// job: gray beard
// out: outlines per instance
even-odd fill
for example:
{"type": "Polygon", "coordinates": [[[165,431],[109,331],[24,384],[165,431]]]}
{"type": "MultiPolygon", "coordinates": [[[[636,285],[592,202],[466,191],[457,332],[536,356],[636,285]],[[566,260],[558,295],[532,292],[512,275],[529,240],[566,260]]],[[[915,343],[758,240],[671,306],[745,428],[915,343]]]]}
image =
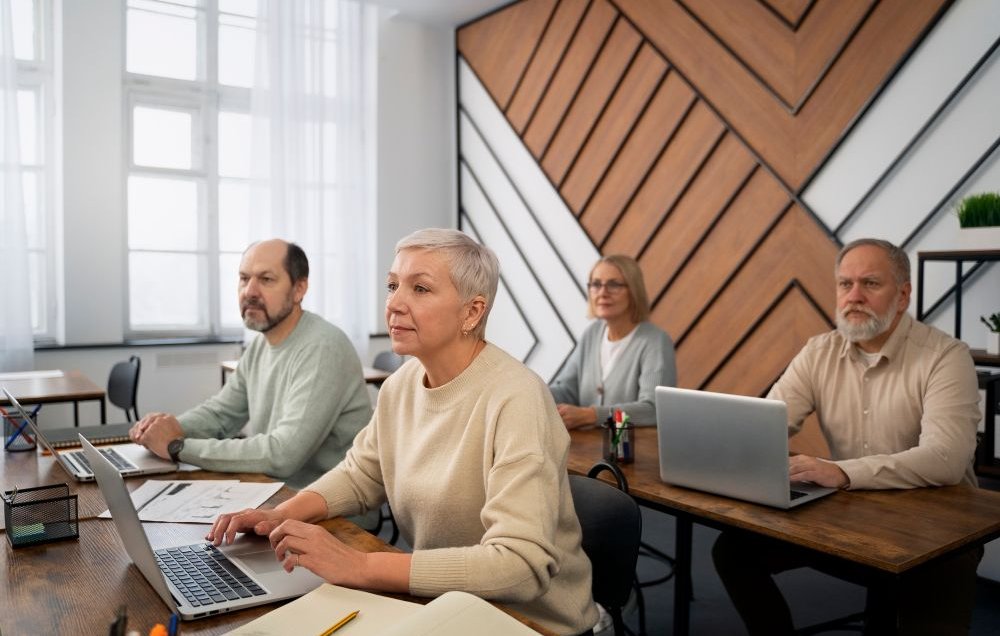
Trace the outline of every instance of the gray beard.
{"type": "Polygon", "coordinates": [[[265,333],[269,331],[290,315],[294,306],[290,301],[288,304],[279,309],[278,314],[272,317],[264,310],[266,318],[261,321],[257,321],[247,318],[244,312],[243,321],[246,328],[257,332],[265,333]]]}
{"type": "Polygon", "coordinates": [[[860,324],[849,323],[842,313],[838,312],[836,320],[838,332],[850,342],[854,343],[867,341],[871,340],[887,331],[898,313],[894,310],[890,310],[886,315],[880,316],[870,312],[868,320],[860,324]]]}

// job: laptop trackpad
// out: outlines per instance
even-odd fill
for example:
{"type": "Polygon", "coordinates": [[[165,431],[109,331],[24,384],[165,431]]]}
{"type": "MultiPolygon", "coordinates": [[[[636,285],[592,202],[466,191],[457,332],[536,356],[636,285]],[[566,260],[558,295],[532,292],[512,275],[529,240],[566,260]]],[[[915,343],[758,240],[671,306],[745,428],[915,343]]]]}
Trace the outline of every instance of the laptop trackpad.
{"type": "Polygon", "coordinates": [[[265,574],[276,571],[282,570],[282,564],[277,560],[273,550],[265,550],[265,551],[242,553],[237,556],[232,554],[232,558],[243,563],[246,569],[253,573],[265,574]]]}

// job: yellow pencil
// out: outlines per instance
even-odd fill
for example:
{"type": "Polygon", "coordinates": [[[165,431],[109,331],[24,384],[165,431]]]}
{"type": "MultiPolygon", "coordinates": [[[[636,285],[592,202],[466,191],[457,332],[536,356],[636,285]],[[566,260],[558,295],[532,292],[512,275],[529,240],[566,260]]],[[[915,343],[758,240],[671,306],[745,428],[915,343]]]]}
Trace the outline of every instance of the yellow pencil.
{"type": "Polygon", "coordinates": [[[329,636],[345,625],[352,620],[358,615],[360,610],[357,610],[352,612],[340,620],[330,628],[323,632],[320,636],[329,636]]]}

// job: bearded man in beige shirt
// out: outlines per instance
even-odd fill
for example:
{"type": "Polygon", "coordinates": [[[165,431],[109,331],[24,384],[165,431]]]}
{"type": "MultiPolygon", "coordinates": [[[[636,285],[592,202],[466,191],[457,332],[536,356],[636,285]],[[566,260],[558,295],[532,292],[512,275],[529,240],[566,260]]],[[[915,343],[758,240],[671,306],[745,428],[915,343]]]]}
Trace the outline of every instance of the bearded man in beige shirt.
{"type": "MultiPolygon", "coordinates": [[[[973,468],[977,425],[981,416],[975,370],[967,346],[937,329],[913,320],[907,312],[911,291],[909,260],[905,252],[885,240],[859,239],[843,247],[836,259],[837,330],[811,338],[768,394],[788,404],[789,434],[797,433],[807,415],[815,412],[831,452],[832,460],[800,455],[789,458],[791,479],[846,489],[892,489],[977,483],[973,468]]],[[[716,569],[751,634],[790,634],[794,630],[789,609],[771,575],[796,567],[812,566],[838,576],[844,574],[818,564],[814,555],[762,537],[728,531],[720,536],[712,551],[716,569]]],[[[899,633],[907,634],[967,633],[974,601],[976,569],[983,553],[980,546],[926,567],[904,579],[900,587],[899,633]]],[[[869,591],[868,618],[876,616],[880,600],[869,591]]]]}

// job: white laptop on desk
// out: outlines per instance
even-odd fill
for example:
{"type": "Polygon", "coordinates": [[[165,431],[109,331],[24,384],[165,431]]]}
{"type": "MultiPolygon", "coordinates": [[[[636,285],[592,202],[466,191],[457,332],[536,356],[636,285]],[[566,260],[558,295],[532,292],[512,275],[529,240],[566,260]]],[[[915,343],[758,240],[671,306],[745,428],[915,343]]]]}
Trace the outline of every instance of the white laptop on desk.
{"type": "Polygon", "coordinates": [[[788,462],[788,431],[786,406],[782,401],[667,387],[656,387],[656,405],[661,479],[665,482],[779,508],[788,509],[836,491],[810,483],[790,482],[788,462]]]}
{"type": "Polygon", "coordinates": [[[175,611],[184,619],[194,619],[300,596],[325,582],[305,568],[295,568],[291,574],[284,571],[266,537],[243,537],[233,544],[216,547],[206,542],[153,549],[144,531],[139,517],[120,473],[102,454],[81,435],[80,440],[94,470],[98,485],[107,504],[119,535],[130,558],[171,611],[175,611]]]}
{"type": "MultiPolygon", "coordinates": [[[[138,444],[128,443],[100,447],[100,452],[114,464],[122,475],[127,477],[175,472],[178,468],[177,464],[159,457],[138,444]]],[[[87,457],[81,450],[61,451],[53,447],[40,428],[36,426],[33,420],[18,401],[3,387],[3,392],[9,402],[20,413],[37,440],[75,480],[83,482],[94,481],[94,474],[90,467],[87,457]]]]}

